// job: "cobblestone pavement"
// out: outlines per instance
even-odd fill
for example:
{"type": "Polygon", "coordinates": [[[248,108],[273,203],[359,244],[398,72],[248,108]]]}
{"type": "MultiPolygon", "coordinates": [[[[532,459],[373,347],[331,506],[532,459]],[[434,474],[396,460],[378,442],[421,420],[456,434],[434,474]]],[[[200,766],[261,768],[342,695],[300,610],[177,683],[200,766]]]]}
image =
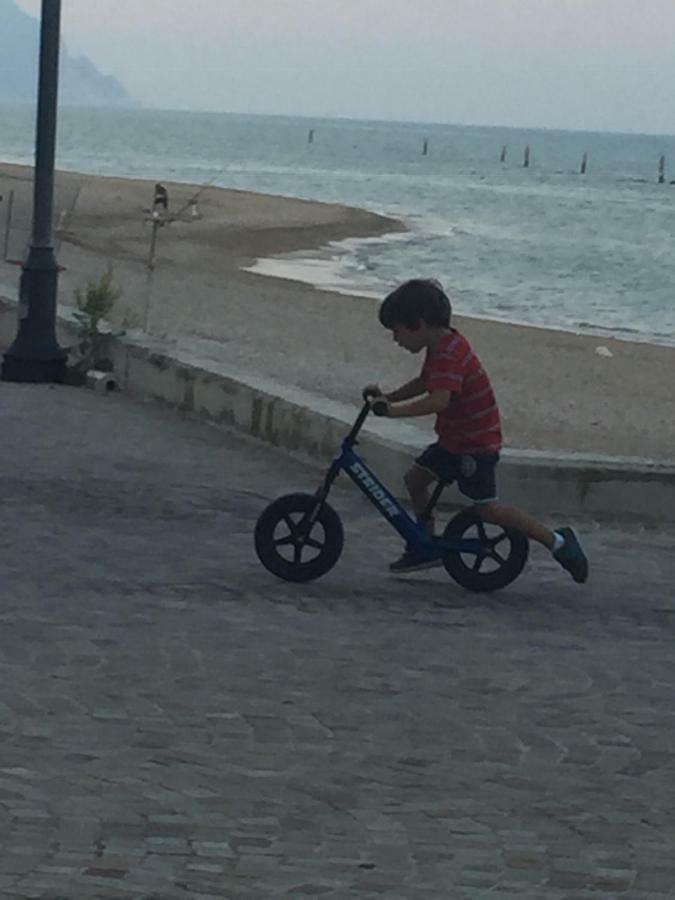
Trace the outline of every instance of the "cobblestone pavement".
{"type": "Polygon", "coordinates": [[[251,529],[267,499],[292,489],[314,488],[317,472],[269,449],[161,409],[83,390],[2,384],[0,390],[2,417],[2,594],[0,640],[0,898],[183,900],[187,898],[383,898],[387,900],[623,898],[650,900],[675,897],[674,646],[673,529],[647,530],[631,524],[578,522],[592,559],[592,581],[580,588],[538,548],[522,578],[498,595],[470,595],[436,572],[395,580],[385,569],[399,545],[361,498],[347,489],[334,494],[348,533],[344,556],[332,573],[305,587],[278,582],[259,566],[252,550],[251,529]]]}

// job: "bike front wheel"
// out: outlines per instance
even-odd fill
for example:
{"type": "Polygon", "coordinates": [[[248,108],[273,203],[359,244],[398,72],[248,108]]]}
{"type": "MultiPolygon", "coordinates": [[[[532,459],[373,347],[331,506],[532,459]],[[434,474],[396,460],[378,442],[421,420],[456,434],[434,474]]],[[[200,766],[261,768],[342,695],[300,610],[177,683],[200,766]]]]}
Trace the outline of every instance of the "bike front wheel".
{"type": "Polygon", "coordinates": [[[518,531],[484,523],[472,509],[464,509],[449,522],[444,533],[444,538],[450,542],[460,540],[470,540],[478,545],[478,552],[457,550],[448,551],[443,558],[443,563],[450,576],[463,587],[475,592],[488,592],[504,587],[514,581],[521,573],[527,561],[529,553],[529,543],[527,537],[518,531]]]}
{"type": "Polygon", "coordinates": [[[261,514],[256,525],[254,537],[256,552],[260,561],[270,572],[286,581],[297,582],[307,582],[322,576],[336,564],[343,550],[344,536],[341,520],[333,508],[323,502],[314,520],[308,526],[308,519],[315,510],[317,503],[316,497],[310,494],[296,493],[283,496],[271,503],[261,514]]]}

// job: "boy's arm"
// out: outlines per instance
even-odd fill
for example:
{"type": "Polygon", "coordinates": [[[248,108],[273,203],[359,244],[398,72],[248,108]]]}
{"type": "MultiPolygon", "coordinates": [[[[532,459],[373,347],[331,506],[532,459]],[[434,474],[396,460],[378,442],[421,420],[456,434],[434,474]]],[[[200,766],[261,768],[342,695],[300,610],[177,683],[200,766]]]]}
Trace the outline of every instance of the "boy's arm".
{"type": "MultiPolygon", "coordinates": [[[[395,406],[389,405],[387,411],[387,416],[392,418],[415,417],[439,413],[446,408],[450,400],[451,392],[444,389],[439,389],[431,392],[426,396],[409,403],[405,403],[395,406]]],[[[391,402],[391,393],[386,399],[391,402]]]]}
{"type": "Polygon", "coordinates": [[[426,388],[422,378],[419,376],[395,390],[384,394],[384,398],[390,403],[398,403],[418,397],[426,392],[426,388]]]}

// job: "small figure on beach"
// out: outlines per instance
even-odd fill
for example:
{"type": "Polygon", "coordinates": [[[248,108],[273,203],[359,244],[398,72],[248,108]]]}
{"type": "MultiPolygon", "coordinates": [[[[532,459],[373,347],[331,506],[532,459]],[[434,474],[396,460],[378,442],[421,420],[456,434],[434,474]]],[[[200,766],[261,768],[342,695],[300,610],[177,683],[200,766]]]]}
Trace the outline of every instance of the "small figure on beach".
{"type": "MultiPolygon", "coordinates": [[[[377,401],[386,401],[385,414],[391,419],[435,415],[437,441],[425,449],[405,475],[405,482],[417,520],[433,535],[435,524],[433,518],[422,521],[430,500],[429,487],[433,482],[456,483],[460,492],[471,500],[477,516],[484,522],[519,531],[550,550],[556,560],[580,584],[588,578],[587,558],[573,529],[567,526],[551,530],[526,511],[497,501],[496,469],[502,447],[500,413],[489,377],[468,339],[451,325],[451,302],[438,281],[414,279],[402,284],[385,298],[379,310],[379,322],[391,332],[396,345],[414,354],[425,351],[425,358],[420,375],[397,389],[385,393],[374,383],[363,390],[377,401]]],[[[424,554],[407,547],[403,555],[389,566],[392,572],[406,572],[443,565],[441,558],[432,550],[424,554]]]]}
{"type": "Polygon", "coordinates": [[[153,211],[158,211],[161,207],[166,213],[168,210],[168,193],[166,188],[160,183],[156,183],[154,190],[153,211]]]}

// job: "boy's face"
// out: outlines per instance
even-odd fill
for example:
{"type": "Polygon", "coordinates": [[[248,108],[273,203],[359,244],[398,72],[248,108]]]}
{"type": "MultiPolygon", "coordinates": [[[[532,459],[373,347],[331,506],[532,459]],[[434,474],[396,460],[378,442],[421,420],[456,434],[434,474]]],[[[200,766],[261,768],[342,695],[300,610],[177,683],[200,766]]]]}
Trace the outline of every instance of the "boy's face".
{"type": "Polygon", "coordinates": [[[392,327],[392,335],[393,339],[396,344],[412,353],[417,353],[429,344],[428,335],[429,326],[421,320],[416,327],[412,329],[398,323],[392,327]]]}

